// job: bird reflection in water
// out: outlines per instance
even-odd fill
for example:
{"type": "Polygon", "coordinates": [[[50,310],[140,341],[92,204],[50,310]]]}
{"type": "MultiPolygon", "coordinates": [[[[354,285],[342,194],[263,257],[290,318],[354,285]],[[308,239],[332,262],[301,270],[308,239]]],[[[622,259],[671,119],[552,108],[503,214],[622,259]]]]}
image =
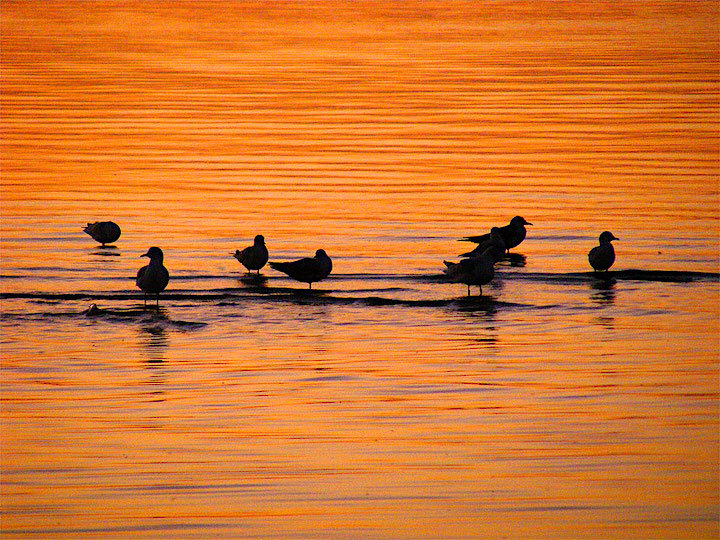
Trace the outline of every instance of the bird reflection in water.
{"type": "Polygon", "coordinates": [[[503,256],[503,261],[511,267],[516,267],[521,268],[526,266],[526,256],[522,254],[518,253],[508,253],[503,256]]]}
{"type": "Polygon", "coordinates": [[[139,329],[139,340],[143,350],[146,355],[148,364],[162,364],[165,360],[165,352],[169,345],[169,339],[165,325],[167,317],[163,310],[159,313],[153,314],[153,316],[143,321],[139,329]]]}
{"type": "Polygon", "coordinates": [[[259,274],[248,273],[243,275],[239,278],[240,283],[246,288],[251,289],[257,289],[261,291],[267,288],[267,283],[268,279],[265,275],[259,274]]]}
{"type": "MultiPolygon", "coordinates": [[[[601,316],[594,319],[594,323],[606,330],[614,330],[614,317],[601,316]]],[[[606,340],[608,339],[607,335],[600,339],[606,340]]]]}
{"type": "Polygon", "coordinates": [[[593,291],[591,298],[594,302],[602,306],[606,306],[614,304],[616,292],[615,289],[616,280],[611,277],[605,277],[604,275],[600,277],[595,277],[592,279],[590,284],[593,291]]]}
{"type": "Polygon", "coordinates": [[[91,255],[101,257],[120,257],[121,255],[120,251],[118,247],[114,245],[105,245],[103,246],[97,246],[93,248],[89,251],[91,255]]]}
{"type": "Polygon", "coordinates": [[[477,297],[470,296],[472,297],[460,297],[449,306],[451,308],[455,311],[463,314],[480,316],[484,319],[493,319],[497,313],[497,302],[490,296],[477,297]]]}
{"type": "Polygon", "coordinates": [[[455,314],[456,318],[464,320],[466,328],[463,333],[463,340],[467,342],[467,346],[473,349],[488,351],[496,350],[498,342],[498,330],[493,322],[498,312],[498,303],[491,297],[463,297],[449,303],[446,310],[455,314]]]}
{"type": "Polygon", "coordinates": [[[161,321],[153,322],[149,321],[142,324],[138,329],[138,334],[140,346],[144,353],[146,358],[146,365],[149,370],[149,380],[147,381],[148,387],[146,393],[148,402],[160,402],[165,401],[164,395],[165,391],[164,388],[166,381],[166,371],[161,367],[165,362],[165,352],[169,345],[169,340],[166,329],[161,321]]]}

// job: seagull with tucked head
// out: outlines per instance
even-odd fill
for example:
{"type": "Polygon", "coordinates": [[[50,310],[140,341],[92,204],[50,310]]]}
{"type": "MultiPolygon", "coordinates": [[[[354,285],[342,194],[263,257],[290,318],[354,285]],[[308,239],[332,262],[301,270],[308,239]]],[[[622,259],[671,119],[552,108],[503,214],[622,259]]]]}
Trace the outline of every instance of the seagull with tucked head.
{"type": "Polygon", "coordinates": [[[101,222],[88,223],[83,231],[105,247],[106,244],[110,244],[118,240],[121,234],[121,230],[119,226],[112,221],[107,221],[101,222]]]}

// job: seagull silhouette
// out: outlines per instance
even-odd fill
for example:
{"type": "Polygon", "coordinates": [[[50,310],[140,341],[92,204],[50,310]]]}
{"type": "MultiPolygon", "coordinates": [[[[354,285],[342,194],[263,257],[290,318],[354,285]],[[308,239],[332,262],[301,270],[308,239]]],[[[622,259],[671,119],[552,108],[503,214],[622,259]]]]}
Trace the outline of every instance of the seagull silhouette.
{"type": "Polygon", "coordinates": [[[237,249],[233,256],[246,268],[250,271],[256,270],[258,275],[260,270],[268,261],[269,256],[263,235],[255,236],[253,245],[245,248],[241,251],[237,249]]]}
{"type": "Polygon", "coordinates": [[[147,294],[156,294],[156,303],[159,308],[159,293],[163,291],[167,286],[169,282],[169,273],[163,264],[163,251],[157,247],[151,247],[147,252],[140,257],[150,257],[149,264],[139,269],[137,275],[136,284],[144,293],[145,304],[147,304],[147,294]]]}
{"type": "Polygon", "coordinates": [[[121,229],[117,224],[111,221],[88,223],[86,227],[83,230],[95,240],[103,245],[112,243],[118,240],[121,234],[121,229]]]}
{"type": "Polygon", "coordinates": [[[595,271],[607,271],[613,264],[615,260],[615,255],[614,248],[611,242],[614,240],[620,240],[608,231],[603,231],[599,237],[599,245],[591,249],[588,254],[588,261],[595,271]]]}
{"type": "MultiPolygon", "coordinates": [[[[521,216],[515,216],[508,225],[498,228],[500,234],[505,244],[505,248],[507,251],[519,245],[526,238],[526,232],[525,225],[532,225],[532,223],[528,222],[521,216]]],[[[462,238],[461,241],[467,241],[481,244],[490,240],[492,232],[482,235],[462,238]]]]}
{"type": "Polygon", "coordinates": [[[311,290],[312,283],[321,281],[327,277],[332,271],[332,262],[330,258],[323,249],[318,249],[314,257],[309,257],[290,262],[269,262],[270,267],[286,274],[297,281],[308,283],[311,290]]]}
{"type": "Polygon", "coordinates": [[[458,263],[443,261],[446,267],[443,272],[454,282],[459,283],[463,283],[467,285],[468,296],[470,296],[470,286],[474,285],[478,286],[482,296],[482,286],[491,282],[494,276],[494,265],[500,256],[500,254],[495,247],[489,247],[486,251],[473,257],[463,259],[458,263]]]}

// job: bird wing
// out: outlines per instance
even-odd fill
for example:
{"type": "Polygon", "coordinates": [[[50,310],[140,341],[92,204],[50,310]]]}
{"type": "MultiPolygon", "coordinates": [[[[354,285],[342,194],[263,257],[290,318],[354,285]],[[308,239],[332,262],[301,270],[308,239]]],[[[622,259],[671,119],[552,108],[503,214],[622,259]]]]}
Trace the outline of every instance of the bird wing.
{"type": "Polygon", "coordinates": [[[486,233],[486,234],[475,236],[471,236],[460,239],[460,241],[464,241],[476,243],[483,243],[489,240],[490,238],[490,233],[486,233]]]}
{"type": "Polygon", "coordinates": [[[317,269],[317,261],[312,258],[304,258],[295,261],[287,262],[269,262],[271,268],[275,269],[295,278],[297,276],[303,277],[317,269]]]}
{"type": "Polygon", "coordinates": [[[236,251],[235,257],[236,257],[239,262],[244,263],[250,252],[251,248],[252,247],[247,247],[240,251],[236,251]]]}
{"type": "Polygon", "coordinates": [[[138,270],[136,280],[136,284],[140,287],[140,283],[144,276],[148,268],[148,266],[143,266],[138,270]]]}

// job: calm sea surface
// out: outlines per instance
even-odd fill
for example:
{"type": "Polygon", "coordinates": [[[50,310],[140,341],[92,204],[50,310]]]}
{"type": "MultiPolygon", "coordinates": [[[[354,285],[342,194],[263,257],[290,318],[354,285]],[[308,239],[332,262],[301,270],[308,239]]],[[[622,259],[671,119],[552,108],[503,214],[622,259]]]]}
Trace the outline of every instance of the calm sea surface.
{"type": "Polygon", "coordinates": [[[0,536],[9,538],[718,538],[719,529],[720,208],[718,198],[718,7],[716,2],[81,2],[3,1],[1,25],[1,327],[0,536]],[[456,240],[508,222],[516,214],[535,224],[480,296],[442,278],[443,263],[473,246],[456,240]],[[334,261],[333,274],[311,290],[266,266],[261,280],[249,280],[231,253],[250,244],[256,234],[264,234],[273,260],[293,260],[323,247],[334,261]],[[161,246],[172,278],[157,310],[147,309],[133,279],[152,245],[161,246]],[[590,276],[587,253],[604,229],[615,233],[617,260],[609,280],[590,276]],[[124,232],[114,247],[102,249],[81,231],[87,221],[116,220],[124,232]]]}

